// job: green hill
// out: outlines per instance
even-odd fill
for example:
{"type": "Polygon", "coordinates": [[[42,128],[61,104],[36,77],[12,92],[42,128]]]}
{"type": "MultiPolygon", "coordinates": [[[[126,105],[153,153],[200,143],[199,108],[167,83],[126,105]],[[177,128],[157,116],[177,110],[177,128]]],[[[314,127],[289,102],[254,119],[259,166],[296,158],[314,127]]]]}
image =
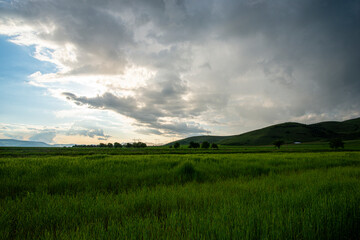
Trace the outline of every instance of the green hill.
{"type": "Polygon", "coordinates": [[[317,127],[331,131],[332,131],[338,134],[338,136],[346,140],[360,139],[360,118],[355,118],[357,119],[353,119],[341,122],[325,122],[309,125],[312,126],[317,127]]]}
{"type": "Polygon", "coordinates": [[[227,138],[229,137],[225,136],[213,136],[206,135],[202,136],[197,136],[191,137],[176,141],[166,144],[167,145],[172,145],[176,142],[178,142],[182,145],[188,145],[191,141],[200,143],[201,142],[207,141],[211,143],[216,143],[226,139],[227,138]]]}
{"type": "MultiPolygon", "coordinates": [[[[351,140],[360,139],[360,118],[339,122],[332,121],[330,122],[323,122],[309,125],[291,122],[279,124],[237,135],[229,136],[198,136],[187,138],[177,141],[182,145],[186,145],[190,143],[190,141],[198,142],[202,142],[206,141],[223,145],[267,145],[271,144],[278,139],[284,140],[286,143],[301,142],[327,141],[332,138],[338,137],[347,140],[351,140]]],[[[174,142],[167,144],[168,145],[174,144],[174,142]]]]}

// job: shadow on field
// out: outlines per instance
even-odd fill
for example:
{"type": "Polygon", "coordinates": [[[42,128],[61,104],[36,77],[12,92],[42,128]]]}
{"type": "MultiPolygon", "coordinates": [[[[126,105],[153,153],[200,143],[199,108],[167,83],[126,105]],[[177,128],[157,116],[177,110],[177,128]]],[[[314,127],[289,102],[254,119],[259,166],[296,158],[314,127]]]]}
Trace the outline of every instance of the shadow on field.
{"type": "Polygon", "coordinates": [[[191,162],[187,161],[188,162],[185,162],[178,167],[176,171],[178,175],[179,179],[179,181],[183,184],[187,182],[195,180],[199,178],[199,174],[197,170],[195,170],[195,168],[193,164],[191,162]]]}

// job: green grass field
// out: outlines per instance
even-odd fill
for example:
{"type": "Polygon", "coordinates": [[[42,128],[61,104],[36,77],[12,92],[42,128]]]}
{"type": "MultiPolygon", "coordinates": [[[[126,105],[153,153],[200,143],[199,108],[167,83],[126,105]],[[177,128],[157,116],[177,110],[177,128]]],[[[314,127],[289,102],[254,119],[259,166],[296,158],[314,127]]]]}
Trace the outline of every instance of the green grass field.
{"type": "Polygon", "coordinates": [[[4,148],[0,149],[0,239],[7,239],[360,239],[360,152],[356,151],[356,142],[352,151],[326,151],[321,145],[300,149],[283,149],[279,152],[270,147],[256,148],[260,151],[239,149],[237,154],[234,148],[228,148],[229,154],[224,149],[214,150],[208,153],[201,149],[184,155],[186,149],[178,149],[180,154],[168,148],[151,148],[136,151],[131,154],[130,150],[78,149],[20,149],[4,148]]]}

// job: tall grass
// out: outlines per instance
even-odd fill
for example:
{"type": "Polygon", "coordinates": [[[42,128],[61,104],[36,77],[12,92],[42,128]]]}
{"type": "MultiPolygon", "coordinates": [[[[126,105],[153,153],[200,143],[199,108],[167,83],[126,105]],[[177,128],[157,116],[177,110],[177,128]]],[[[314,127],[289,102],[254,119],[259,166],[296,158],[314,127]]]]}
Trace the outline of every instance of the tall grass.
{"type": "Polygon", "coordinates": [[[97,155],[70,157],[57,156],[49,157],[0,158],[0,236],[4,239],[360,239],[360,152],[335,152],[333,153],[303,153],[243,154],[120,156],[97,155]]]}

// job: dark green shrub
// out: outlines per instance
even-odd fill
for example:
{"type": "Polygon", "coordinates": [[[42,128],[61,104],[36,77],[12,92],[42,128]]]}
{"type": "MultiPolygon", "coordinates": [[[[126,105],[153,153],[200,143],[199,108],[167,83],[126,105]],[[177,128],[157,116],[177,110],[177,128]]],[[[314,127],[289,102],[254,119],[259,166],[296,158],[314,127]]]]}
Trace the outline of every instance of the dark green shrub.
{"type": "Polygon", "coordinates": [[[279,149],[280,149],[281,146],[285,144],[286,143],[282,140],[277,140],[275,141],[274,141],[273,145],[279,149]]]}
{"type": "Polygon", "coordinates": [[[217,144],[216,143],[212,143],[211,146],[212,149],[218,149],[219,148],[217,144]]]}
{"type": "Polygon", "coordinates": [[[116,148],[122,148],[122,145],[120,143],[116,142],[114,144],[115,149],[116,148]]]}
{"type": "Polygon", "coordinates": [[[205,141],[201,144],[201,148],[208,149],[210,147],[210,143],[206,141],[205,141]]]}
{"type": "Polygon", "coordinates": [[[189,143],[189,148],[199,148],[200,146],[200,144],[192,141],[189,143]]]}
{"type": "Polygon", "coordinates": [[[336,138],[331,140],[330,140],[329,144],[330,148],[335,149],[335,150],[339,148],[344,148],[344,144],[342,140],[340,138],[336,138]]]}

